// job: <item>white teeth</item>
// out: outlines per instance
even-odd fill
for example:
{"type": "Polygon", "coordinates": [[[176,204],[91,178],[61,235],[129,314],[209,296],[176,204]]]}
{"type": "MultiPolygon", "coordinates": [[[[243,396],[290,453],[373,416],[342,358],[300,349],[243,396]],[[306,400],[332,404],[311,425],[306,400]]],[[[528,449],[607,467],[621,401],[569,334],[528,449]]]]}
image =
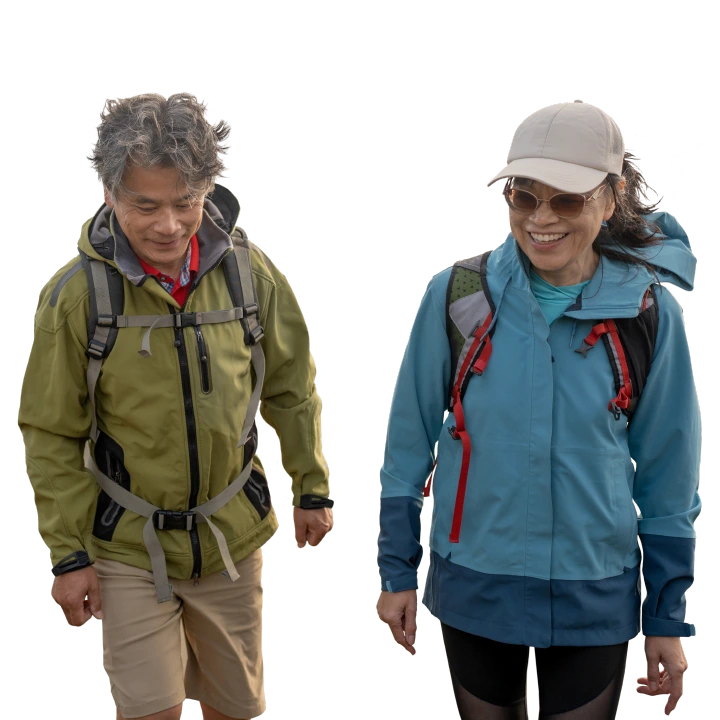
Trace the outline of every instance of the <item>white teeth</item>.
{"type": "Polygon", "coordinates": [[[537,242],[542,243],[547,243],[555,241],[560,239],[564,237],[567,233],[555,234],[544,234],[530,233],[531,237],[537,242]]]}

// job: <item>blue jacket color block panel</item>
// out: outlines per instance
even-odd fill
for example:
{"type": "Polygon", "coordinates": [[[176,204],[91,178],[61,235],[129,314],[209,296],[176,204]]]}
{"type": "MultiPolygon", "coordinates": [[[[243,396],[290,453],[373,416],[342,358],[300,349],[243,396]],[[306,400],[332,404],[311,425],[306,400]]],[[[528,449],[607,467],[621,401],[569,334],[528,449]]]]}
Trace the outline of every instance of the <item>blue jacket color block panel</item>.
{"type": "Polygon", "coordinates": [[[417,587],[417,569],[421,560],[420,525],[424,483],[431,470],[436,442],[438,460],[432,487],[434,500],[430,542],[430,567],[423,601],[434,615],[453,627],[502,642],[534,646],[619,644],[640,632],[640,560],[647,593],[642,609],[642,628],[645,635],[690,636],[696,631],[685,621],[685,592],[693,581],[694,521],[699,512],[700,417],[681,308],[671,293],[657,285],[658,331],[650,372],[632,421],[615,420],[607,405],[616,393],[612,368],[601,342],[585,357],[575,351],[598,320],[636,317],[647,289],[659,279],[691,291],[696,264],[685,233],[672,216],[660,212],[650,216],[666,237],[643,253],[659,274],[604,258],[579,298],[549,327],[529,286],[529,263],[512,236],[489,257],[487,279],[497,310],[492,355],[484,375],[471,378],[462,404],[472,448],[460,541],[449,542],[462,456],[462,444],[447,431],[456,422],[447,405],[452,368],[444,309],[450,268],[433,277],[420,306],[398,376],[389,422],[382,479],[379,562],[383,590],[396,592],[417,587]]]}

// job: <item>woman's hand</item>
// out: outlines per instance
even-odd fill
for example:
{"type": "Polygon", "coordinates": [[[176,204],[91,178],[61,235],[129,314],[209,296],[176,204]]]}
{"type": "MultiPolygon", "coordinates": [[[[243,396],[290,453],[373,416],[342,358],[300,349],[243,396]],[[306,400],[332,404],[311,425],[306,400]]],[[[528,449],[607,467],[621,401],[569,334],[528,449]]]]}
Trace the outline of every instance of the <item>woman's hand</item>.
{"type": "Polygon", "coordinates": [[[377,611],[380,619],[388,624],[396,642],[413,655],[416,651],[414,646],[416,630],[417,596],[416,590],[408,590],[395,593],[382,591],[377,604],[377,611]]]}
{"type": "Polygon", "coordinates": [[[645,640],[645,650],[648,666],[648,676],[636,680],[640,685],[636,692],[652,696],[664,694],[670,694],[664,713],[668,716],[675,708],[683,692],[683,673],[687,670],[688,666],[679,637],[664,637],[648,636],[645,640]],[[658,666],[661,662],[664,669],[661,674],[658,666]]]}

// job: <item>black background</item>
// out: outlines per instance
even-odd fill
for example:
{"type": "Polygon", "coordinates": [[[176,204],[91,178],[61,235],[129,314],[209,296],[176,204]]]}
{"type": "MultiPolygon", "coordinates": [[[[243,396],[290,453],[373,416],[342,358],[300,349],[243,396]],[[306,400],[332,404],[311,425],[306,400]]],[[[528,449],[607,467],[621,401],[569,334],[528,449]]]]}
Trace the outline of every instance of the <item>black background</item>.
{"type": "MultiPolygon", "coordinates": [[[[232,183],[249,213],[243,220],[283,264],[312,316],[312,350],[321,354],[321,391],[328,393],[329,463],[336,466],[341,521],[337,533],[315,553],[296,553],[294,546],[283,542],[266,555],[265,594],[265,685],[273,688],[273,716],[341,717],[354,712],[375,717],[455,718],[437,622],[427,616],[417,640],[418,657],[411,657],[392,642],[376,617],[371,584],[376,567],[377,498],[373,498],[375,465],[384,453],[383,402],[392,396],[392,372],[427,272],[437,272],[450,256],[472,255],[473,248],[495,247],[495,231],[503,231],[502,206],[495,193],[479,192],[481,175],[489,177],[505,164],[504,138],[511,137],[513,121],[532,104],[546,104],[559,95],[591,96],[593,102],[649,121],[649,134],[656,136],[656,150],[639,162],[649,175],[663,175],[664,153],[671,151],[671,135],[713,135],[715,126],[704,92],[675,90],[594,90],[590,89],[427,91],[278,91],[226,89],[216,108],[247,120],[253,147],[249,164],[232,183]]],[[[700,706],[712,707],[712,689],[703,682],[710,660],[708,649],[714,633],[712,614],[700,609],[710,601],[707,551],[699,544],[696,569],[702,593],[689,592],[689,615],[696,615],[698,638],[690,641],[688,679],[692,688],[682,717],[709,717],[700,706]]],[[[675,205],[680,208],[680,222],[697,235],[697,255],[717,254],[711,219],[715,153],[698,153],[675,205]]],[[[709,276],[698,267],[696,296],[682,297],[690,310],[689,341],[697,346],[696,383],[718,382],[708,348],[712,342],[709,276]]],[[[636,638],[620,708],[625,717],[663,717],[661,701],[631,696],[630,672],[639,670],[640,644],[636,638]]],[[[624,134],[631,137],[631,120],[626,120],[624,134]]],[[[535,709],[530,675],[530,712],[535,709]]]]}

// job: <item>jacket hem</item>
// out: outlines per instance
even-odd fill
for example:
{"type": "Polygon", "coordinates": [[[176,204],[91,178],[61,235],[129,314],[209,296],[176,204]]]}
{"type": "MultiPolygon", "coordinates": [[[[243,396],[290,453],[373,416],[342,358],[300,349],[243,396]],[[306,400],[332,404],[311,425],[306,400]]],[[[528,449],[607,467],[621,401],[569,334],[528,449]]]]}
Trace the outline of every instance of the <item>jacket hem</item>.
{"type": "Polygon", "coordinates": [[[639,620],[624,627],[599,630],[584,629],[570,630],[553,630],[552,637],[549,645],[538,643],[530,644],[524,641],[526,630],[521,626],[499,625],[474,618],[470,618],[444,609],[440,610],[434,607],[432,603],[425,598],[423,602],[431,613],[443,623],[462,631],[487,638],[502,643],[535,647],[564,646],[599,646],[620,644],[629,641],[640,633],[640,625],[639,620]]]}

